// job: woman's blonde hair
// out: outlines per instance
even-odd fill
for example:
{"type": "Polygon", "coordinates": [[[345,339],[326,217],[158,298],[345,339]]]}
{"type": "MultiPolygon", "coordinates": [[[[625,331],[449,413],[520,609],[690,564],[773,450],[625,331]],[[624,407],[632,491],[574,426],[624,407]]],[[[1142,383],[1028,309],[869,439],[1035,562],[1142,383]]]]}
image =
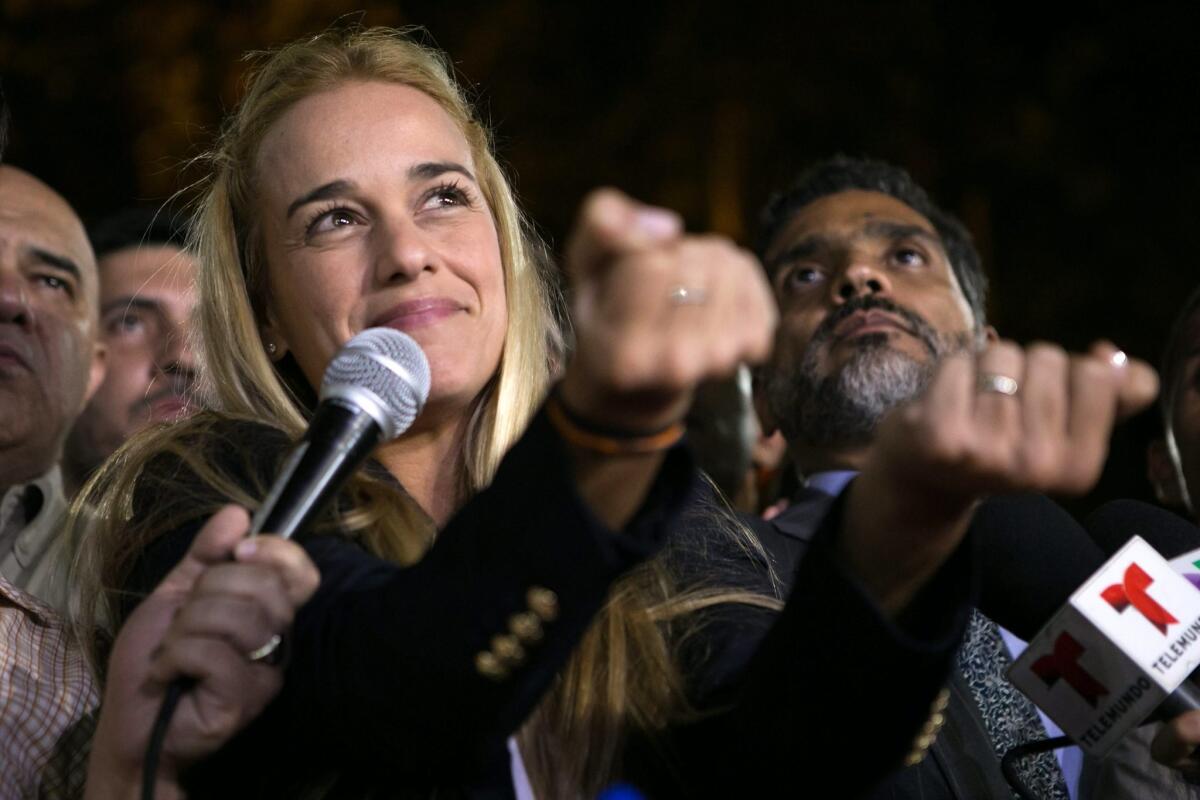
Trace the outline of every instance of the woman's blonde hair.
{"type": "MultiPolygon", "coordinates": [[[[119,620],[119,587],[126,584],[136,558],[157,538],[186,520],[217,510],[208,494],[164,492],[154,513],[134,520],[131,501],[144,464],[165,451],[188,466],[217,495],[253,508],[265,493],[265,486],[246,487],[205,458],[214,448],[196,445],[220,436],[221,422],[233,418],[266,423],[296,438],[303,432],[313,393],[288,356],[275,365],[267,356],[260,336],[270,290],[261,238],[255,222],[258,152],[266,133],[298,100],[352,81],[382,81],[414,87],[434,99],[454,121],[470,145],[479,185],[497,225],[507,295],[508,328],[497,374],[476,400],[462,458],[464,494],[486,487],[507,450],[527,427],[563,357],[564,336],[560,294],[544,247],[523,216],[492,150],[491,138],[453,78],[444,54],[414,41],[412,30],[348,28],[326,32],[260,56],[245,96],[207,157],[212,175],[196,210],[190,247],[199,261],[196,347],[212,413],[133,437],[89,483],[76,505],[76,517],[87,516],[93,526],[76,563],[84,591],[75,615],[88,642],[98,637],[88,620],[119,620]]],[[[542,796],[594,795],[618,768],[622,734],[630,725],[655,731],[688,710],[673,644],[672,620],[697,608],[733,599],[772,607],[773,599],[742,592],[697,588],[682,594],[663,560],[655,559],[618,582],[601,614],[520,737],[531,779],[542,796]]],[[[405,494],[360,472],[352,480],[353,508],[338,519],[341,531],[357,536],[371,552],[404,564],[420,559],[435,535],[430,521],[405,494]]],[[[237,441],[217,444],[237,450],[237,441]]],[[[751,536],[740,543],[755,547],[751,536]]]]}

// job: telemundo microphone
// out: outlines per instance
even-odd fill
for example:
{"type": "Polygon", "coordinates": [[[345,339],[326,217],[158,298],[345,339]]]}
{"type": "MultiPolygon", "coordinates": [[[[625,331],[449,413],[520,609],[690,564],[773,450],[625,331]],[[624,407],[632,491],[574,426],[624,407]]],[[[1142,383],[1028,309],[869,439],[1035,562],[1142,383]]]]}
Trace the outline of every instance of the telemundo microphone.
{"type": "Polygon", "coordinates": [[[989,497],[977,507],[971,523],[971,535],[975,545],[980,578],[980,594],[976,605],[986,616],[1025,641],[1030,640],[1068,600],[1072,593],[1104,563],[1105,555],[1078,521],[1059,505],[1043,495],[1029,493],[989,497]]]}
{"type": "MultiPolygon", "coordinates": [[[[417,343],[405,333],[389,328],[370,328],[356,335],[341,348],[325,371],[319,394],[319,403],[306,434],[286,459],[276,480],[251,522],[250,535],[269,533],[289,539],[306,528],[356,468],[377,445],[402,435],[418,416],[428,396],[431,380],[428,361],[417,343]]],[[[194,684],[190,679],[180,678],[170,683],[150,735],[143,767],[142,798],[153,800],[157,767],[168,724],[182,694],[194,684]]]]}
{"type": "Polygon", "coordinates": [[[1144,504],[1132,512],[1128,500],[1102,508],[1084,523],[1092,537],[1113,555],[1075,590],[1009,669],[1008,678],[1089,755],[1102,757],[1131,729],[1147,721],[1170,718],[1200,707],[1200,693],[1186,680],[1200,664],[1200,594],[1151,544],[1166,512],[1144,504]]]}
{"type": "Polygon", "coordinates": [[[1089,533],[1099,546],[1109,553],[1115,552],[1127,542],[1133,533],[1137,533],[1166,558],[1175,559],[1200,548],[1200,528],[1178,515],[1163,508],[1135,500],[1123,499],[1109,502],[1101,506],[1087,518],[1085,525],[1089,533]]]}
{"type": "MultiPolygon", "coordinates": [[[[1120,499],[1105,504],[1091,514],[1085,522],[1090,535],[1107,552],[1115,552],[1129,540],[1132,531],[1148,542],[1159,554],[1168,559],[1171,569],[1200,591],[1200,529],[1190,521],[1164,508],[1131,499],[1120,499]]],[[[1155,721],[1171,718],[1187,711],[1200,709],[1200,688],[1190,681],[1182,684],[1150,718],[1155,721]]],[[[1160,658],[1159,669],[1177,660],[1200,639],[1200,627],[1193,626],[1183,631],[1160,658]]]]}
{"type": "Polygon", "coordinates": [[[288,456],[275,483],[252,520],[250,534],[269,533],[289,539],[307,526],[352,472],[378,444],[398,437],[410,427],[427,399],[431,381],[428,363],[418,344],[408,335],[390,328],[370,328],[356,335],[337,353],[324,374],[317,409],[303,439],[288,456]]]}
{"type": "MultiPolygon", "coordinates": [[[[981,589],[976,606],[989,618],[1037,648],[1038,632],[1070,603],[1074,594],[1105,564],[1106,555],[1080,523],[1057,504],[1040,494],[1022,494],[991,497],[978,506],[971,522],[971,535],[976,547],[981,589]]],[[[1017,765],[1024,759],[1072,744],[1068,736],[1056,736],[1020,742],[1006,751],[1001,760],[1001,771],[1016,795],[1024,799],[1036,798],[1017,765]]],[[[1059,721],[1052,708],[1048,716],[1059,721]]]]}

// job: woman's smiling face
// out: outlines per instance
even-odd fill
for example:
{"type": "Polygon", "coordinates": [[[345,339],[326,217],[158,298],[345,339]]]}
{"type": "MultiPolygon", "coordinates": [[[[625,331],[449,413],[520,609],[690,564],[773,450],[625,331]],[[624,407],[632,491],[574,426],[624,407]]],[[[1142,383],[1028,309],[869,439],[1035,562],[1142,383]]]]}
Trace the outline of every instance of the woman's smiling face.
{"type": "Polygon", "coordinates": [[[470,146],[454,121],[430,96],[405,85],[377,82],[351,82],[298,101],[267,131],[256,164],[259,225],[266,255],[269,287],[267,337],[293,356],[314,389],[335,352],[355,334],[369,327],[386,326],[405,331],[420,344],[431,364],[432,384],[428,407],[467,408],[497,370],[507,324],[504,277],[496,226],[478,183],[470,146]]]}

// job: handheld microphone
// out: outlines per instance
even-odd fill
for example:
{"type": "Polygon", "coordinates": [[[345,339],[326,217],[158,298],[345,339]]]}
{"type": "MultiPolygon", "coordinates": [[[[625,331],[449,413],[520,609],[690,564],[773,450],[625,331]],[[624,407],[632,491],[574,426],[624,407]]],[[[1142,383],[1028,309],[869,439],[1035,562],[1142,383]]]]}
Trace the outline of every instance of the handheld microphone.
{"type": "MultiPolygon", "coordinates": [[[[303,530],[377,444],[398,437],[410,427],[426,401],[432,379],[425,354],[411,337],[395,329],[371,328],[356,335],[339,350],[325,372],[319,395],[319,404],[305,436],[285,460],[282,470],[251,522],[250,536],[265,532],[288,538],[303,530]]],[[[157,766],[169,722],[183,693],[194,683],[188,678],[177,678],[168,687],[149,738],[143,769],[142,798],[153,800],[157,766]]]]}
{"type": "Polygon", "coordinates": [[[1101,506],[1086,519],[1085,526],[1096,543],[1108,553],[1113,553],[1120,549],[1135,533],[1144,539],[1166,558],[1172,559],[1200,547],[1200,528],[1169,510],[1143,502],[1127,499],[1110,501],[1101,506]]]}
{"type": "Polygon", "coordinates": [[[1008,672],[1011,681],[1038,705],[1087,752],[1101,757],[1131,728],[1153,717],[1170,717],[1198,707],[1196,693],[1184,681],[1200,662],[1200,595],[1144,540],[1133,533],[1153,537],[1165,512],[1125,501],[1097,511],[1087,522],[1092,538],[1116,547],[1116,553],[1072,594],[1067,603],[1046,625],[1008,672]]]}
{"type": "Polygon", "coordinates": [[[972,519],[971,534],[975,542],[981,589],[977,606],[987,617],[1028,642],[1066,602],[1072,593],[1104,563],[1105,556],[1078,521],[1060,506],[1042,494],[1018,494],[990,497],[979,505],[972,519]]]}
{"type": "MultiPolygon", "coordinates": [[[[1116,553],[1134,535],[1140,536],[1169,561],[1171,568],[1200,590],[1200,579],[1195,562],[1200,556],[1200,529],[1190,521],[1167,509],[1147,503],[1130,499],[1120,499],[1103,504],[1085,520],[1085,526],[1094,540],[1108,553],[1116,553]]],[[[1164,700],[1148,721],[1160,721],[1172,718],[1188,711],[1200,709],[1200,688],[1186,680],[1164,700]]]]}
{"type": "Polygon", "coordinates": [[[398,437],[412,424],[427,398],[431,379],[427,360],[417,343],[403,332],[387,328],[372,328],[359,333],[343,346],[326,369],[319,395],[320,402],[305,436],[287,458],[275,483],[252,520],[251,536],[264,532],[290,538],[309,524],[329,498],[378,443],[398,437]]]}
{"type": "MultiPolygon", "coordinates": [[[[992,497],[981,503],[974,515],[971,526],[981,578],[981,590],[977,606],[988,617],[1026,641],[1034,641],[1038,632],[1105,561],[1105,555],[1082,525],[1061,507],[1043,495],[1022,494],[992,497]]],[[[1021,759],[1072,744],[1069,738],[1060,736],[1020,744],[1008,751],[1001,760],[1002,772],[1012,788],[1022,798],[1034,798],[1015,765],[1021,759]]]]}

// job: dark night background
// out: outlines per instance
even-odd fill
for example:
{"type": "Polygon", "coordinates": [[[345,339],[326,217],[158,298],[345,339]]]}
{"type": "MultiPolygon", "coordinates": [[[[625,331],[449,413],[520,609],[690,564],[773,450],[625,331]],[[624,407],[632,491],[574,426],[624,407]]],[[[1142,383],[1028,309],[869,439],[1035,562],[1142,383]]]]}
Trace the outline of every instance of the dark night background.
{"type": "MultiPolygon", "coordinates": [[[[876,155],[908,167],[936,198],[963,218],[976,237],[993,283],[989,315],[1003,334],[1024,342],[1045,337],[1077,349],[1101,335],[1154,362],[1176,308],[1198,279],[1192,265],[1200,162],[1194,156],[1197,65],[1193,29],[1173,7],[1141,6],[1062,19],[1057,4],[991,10],[974,4],[840,2],[780,4],[723,3],[393,2],[94,2],[87,0],[0,0],[0,71],[13,115],[13,139],[6,159],[35,173],[66,194],[87,219],[134,200],[162,199],[184,184],[184,161],[204,147],[223,110],[235,104],[243,70],[240,54],[322,29],[342,15],[362,9],[366,24],[421,25],[450,54],[497,131],[500,149],[529,211],[551,240],[561,244],[578,200],[594,184],[613,183],[646,200],[680,209],[693,229],[714,229],[748,242],[758,206],[808,161],[836,152],[876,155]]],[[[1117,435],[1110,467],[1097,494],[1148,497],[1140,451],[1156,424],[1147,413],[1117,435]]]]}

